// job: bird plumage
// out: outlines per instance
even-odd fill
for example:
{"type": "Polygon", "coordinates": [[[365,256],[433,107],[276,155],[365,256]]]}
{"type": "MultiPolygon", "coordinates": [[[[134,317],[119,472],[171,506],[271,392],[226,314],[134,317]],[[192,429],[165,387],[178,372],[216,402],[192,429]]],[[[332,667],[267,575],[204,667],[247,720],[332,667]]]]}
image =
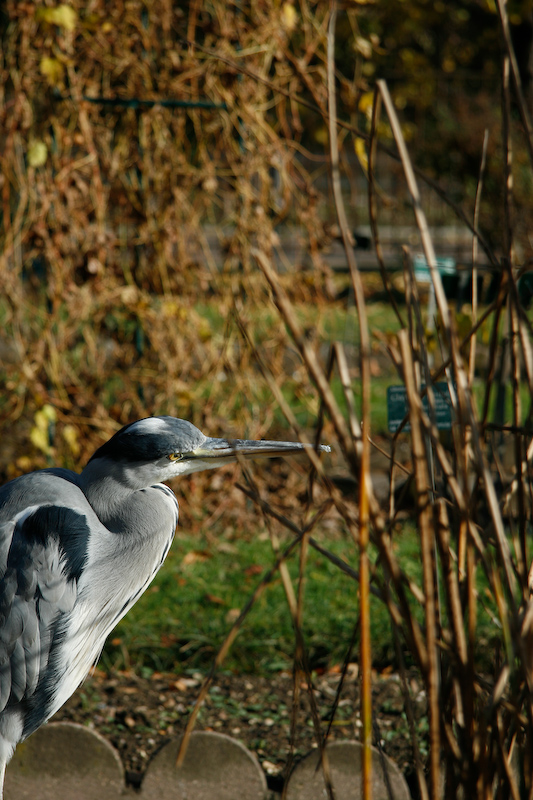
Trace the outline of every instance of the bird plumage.
{"type": "Polygon", "coordinates": [[[29,735],[54,714],[77,688],[99,656],[107,635],[147,587],[162,564],[172,541],[178,518],[177,500],[167,486],[117,492],[109,511],[110,528],[98,517],[81,488],[59,476],[48,473],[37,473],[17,479],[0,490],[0,576],[0,755],[9,758],[16,743],[29,735]],[[13,720],[21,718],[21,734],[13,741],[13,720]],[[148,518],[140,513],[146,501],[154,511],[148,518]],[[31,492],[31,505],[23,498],[31,492]]]}
{"type": "Polygon", "coordinates": [[[210,439],[190,423],[170,417],[154,417],[127,425],[96,451],[81,474],[59,468],[23,475],[0,488],[0,798],[5,767],[18,744],[45,722],[66,702],[98,659],[108,634],[146,589],[165,560],[178,522],[178,503],[173,491],[161,481],[236,460],[237,451],[248,457],[272,456],[303,449],[303,444],[210,439]]]}

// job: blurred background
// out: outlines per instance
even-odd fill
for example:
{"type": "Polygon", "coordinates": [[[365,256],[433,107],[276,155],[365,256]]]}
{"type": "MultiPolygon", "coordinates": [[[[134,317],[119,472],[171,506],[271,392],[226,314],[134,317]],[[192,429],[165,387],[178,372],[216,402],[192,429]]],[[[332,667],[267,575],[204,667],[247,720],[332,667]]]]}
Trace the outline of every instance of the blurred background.
{"type": "MultiPolygon", "coordinates": [[[[98,445],[119,426],[147,414],[182,415],[214,435],[280,435],[284,422],[263,384],[231,314],[237,297],[266,358],[272,363],[301,423],[314,425],[317,401],[270,303],[267,288],[250,256],[250,248],[259,247],[277,264],[283,284],[299,308],[310,336],[327,345],[336,337],[355,345],[355,326],[350,323],[350,295],[330,187],[325,54],[329,2],[311,2],[105,2],[5,2],[2,13],[0,112],[2,213],[0,232],[1,322],[0,473],[4,479],[54,461],[78,468],[98,445]]],[[[363,267],[377,269],[369,240],[365,138],[368,131],[375,77],[387,79],[414,161],[472,216],[484,128],[491,129],[479,226],[496,253],[504,249],[500,109],[500,36],[495,5],[487,0],[456,3],[380,1],[344,4],[339,11],[335,54],[338,115],[352,127],[339,129],[343,188],[363,267]]],[[[379,218],[390,269],[401,266],[400,245],[416,235],[399,163],[381,151],[376,168],[380,198],[379,218]]],[[[443,199],[422,182],[425,211],[442,244],[439,253],[468,261],[472,240],[443,199]]],[[[515,248],[521,264],[530,257],[530,177],[524,143],[518,140],[515,155],[515,248]]],[[[529,3],[509,3],[509,16],[525,92],[530,97],[532,21],[529,3]]],[[[378,132],[385,144],[392,142],[385,121],[378,132]]]]}
{"type": "MultiPolygon", "coordinates": [[[[4,1],[0,16],[0,479],[55,464],[81,470],[93,451],[122,425],[143,416],[169,414],[188,419],[209,435],[248,438],[320,438],[334,449],[323,463],[331,484],[310,480],[307,460],[257,465],[243,478],[239,465],[185,479],[175,486],[181,509],[178,542],[157,582],[121,625],[104,652],[102,668],[146,677],[206,670],[256,582],[292,534],[258,509],[236,484],[243,480],[301,528],[332,499],[316,531],[317,540],[356,569],[357,475],[329,415],[321,415],[323,397],[301,352],[304,341],[329,379],[333,395],[347,419],[346,392],[338,372],[327,372],[332,343],[341,342],[358,414],[361,410],[360,325],[333,196],[328,126],[327,43],[330,0],[116,0],[4,1]],[[257,252],[275,267],[277,287],[285,293],[301,333],[300,343],[273,301],[272,289],[258,265],[257,252]]],[[[530,157],[518,110],[502,83],[502,36],[496,0],[357,0],[338,3],[334,53],[341,185],[354,251],[362,276],[370,333],[372,477],[394,548],[377,534],[371,545],[374,582],[385,592],[390,575],[382,570],[384,553],[402,565],[396,589],[409,588],[408,628],[426,624],[415,497],[408,481],[413,465],[409,436],[388,430],[387,388],[403,380],[392,353],[402,321],[392,308],[391,296],[406,313],[402,244],[424,271],[424,262],[404,174],[385,113],[377,121],[373,188],[389,294],[379,273],[369,210],[368,149],[376,79],[386,79],[418,177],[423,206],[439,258],[450,267],[442,280],[459,338],[472,333],[472,223],[486,129],[488,133],[479,216],[479,309],[489,308],[503,282],[499,258],[511,255],[525,310],[531,297],[527,274],[533,250],[530,157]],[[391,454],[401,475],[402,497],[393,489],[391,454]],[[512,197],[505,185],[512,139],[512,197]]],[[[477,345],[469,389],[484,409],[482,438],[496,458],[499,486],[510,485],[526,439],[501,447],[505,425],[524,436],[530,421],[531,395],[528,381],[517,378],[511,399],[509,348],[504,349],[503,300],[474,332],[477,345]]],[[[290,565],[290,579],[307,589],[303,626],[310,669],[317,675],[354,663],[358,624],[358,583],[317,554],[290,565]]],[[[466,512],[454,508],[450,527],[452,546],[474,512],[494,562],[479,548],[470,565],[483,563],[477,613],[472,572],[458,571],[463,613],[472,608],[465,698],[493,690],[474,675],[516,661],[493,568],[498,556],[479,482],[466,512]]],[[[292,669],[295,644],[286,579],[278,576],[256,606],[225,664],[236,673],[272,674],[292,669]]],[[[380,672],[420,664],[408,629],[400,647],[383,595],[372,597],[373,665],[380,672]]],[[[532,111],[532,3],[509,1],[507,18],[527,110],[532,111]]],[[[441,436],[467,495],[467,425],[458,438],[441,436]]],[[[450,709],[457,666],[444,645],[442,710],[450,709]]],[[[420,756],[429,755],[425,699],[417,716],[420,756]]],[[[420,350],[442,364],[441,344],[430,330],[420,350]]],[[[403,711],[390,725],[404,744],[414,734],[403,711]]],[[[88,686],[80,702],[91,718],[102,697],[88,686]]],[[[499,728],[489,735],[482,723],[490,763],[499,728]]],[[[516,576],[527,569],[525,544],[516,560],[516,576]]],[[[439,622],[445,643],[451,617],[445,609],[439,622]]],[[[517,677],[516,710],[528,700],[517,677]]],[[[529,530],[523,506],[519,526],[523,543],[529,530]]],[[[422,307],[428,302],[428,282],[419,284],[422,307]]],[[[167,729],[185,709],[157,722],[167,729]]],[[[449,756],[460,764],[462,743],[449,756]]],[[[353,719],[345,735],[360,735],[353,719]]]]}

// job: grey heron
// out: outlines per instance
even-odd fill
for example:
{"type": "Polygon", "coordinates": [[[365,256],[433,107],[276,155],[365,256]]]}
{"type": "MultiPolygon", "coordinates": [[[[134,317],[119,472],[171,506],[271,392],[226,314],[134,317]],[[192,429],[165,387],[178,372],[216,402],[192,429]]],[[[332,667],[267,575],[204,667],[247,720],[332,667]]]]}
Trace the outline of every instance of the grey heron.
{"type": "Polygon", "coordinates": [[[0,488],[0,798],[6,766],[17,744],[46,722],[70,697],[96,663],[109,633],[148,587],[169,551],[178,521],[178,502],[172,490],[162,482],[176,477],[224,465],[240,456],[247,458],[270,457],[303,451],[305,445],[289,442],[211,439],[189,422],[168,416],[144,418],[124,427],[96,451],[80,474],[63,468],[51,468],[18,477],[0,488]]]}

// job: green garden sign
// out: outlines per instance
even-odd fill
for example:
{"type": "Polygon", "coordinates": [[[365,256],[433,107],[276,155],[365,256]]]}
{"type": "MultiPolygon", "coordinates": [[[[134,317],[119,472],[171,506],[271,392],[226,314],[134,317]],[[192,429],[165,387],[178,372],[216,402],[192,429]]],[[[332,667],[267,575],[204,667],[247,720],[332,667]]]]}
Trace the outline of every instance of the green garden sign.
{"type": "MultiPolygon", "coordinates": [[[[395,433],[408,413],[408,405],[406,388],[402,385],[388,387],[387,394],[388,429],[390,433],[395,433]]],[[[441,430],[450,430],[452,426],[452,404],[448,385],[445,381],[433,384],[435,400],[435,413],[437,428],[441,430]]],[[[429,416],[429,405],[427,395],[423,395],[422,402],[425,411],[429,416]]],[[[401,432],[409,432],[411,427],[408,420],[403,427],[401,432]]],[[[422,385],[423,390],[426,385],[422,385]]]]}
{"type": "MultiPolygon", "coordinates": [[[[431,283],[431,274],[429,266],[424,256],[418,254],[413,256],[413,266],[415,279],[420,283],[431,283]]],[[[457,274],[457,267],[455,259],[451,257],[436,257],[436,267],[441,276],[453,276],[457,274]]]]}

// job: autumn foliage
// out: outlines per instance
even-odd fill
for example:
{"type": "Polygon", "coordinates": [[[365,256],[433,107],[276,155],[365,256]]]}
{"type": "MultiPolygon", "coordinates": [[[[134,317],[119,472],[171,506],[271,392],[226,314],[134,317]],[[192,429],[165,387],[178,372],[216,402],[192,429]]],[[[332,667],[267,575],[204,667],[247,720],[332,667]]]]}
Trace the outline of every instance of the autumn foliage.
{"type": "MultiPolygon", "coordinates": [[[[0,131],[2,155],[1,302],[3,354],[1,420],[18,444],[3,451],[0,468],[6,478],[17,471],[44,465],[47,458],[77,467],[115,427],[148,414],[167,413],[185,417],[215,433],[264,435],[272,414],[256,407],[255,375],[231,315],[235,298],[244,298],[247,311],[254,318],[256,303],[264,304],[265,289],[249,256],[253,245],[272,255],[280,245],[276,227],[289,219],[313,268],[292,284],[300,297],[320,297],[326,289],[321,249],[325,237],[318,197],[301,142],[310,111],[293,99],[301,92],[309,102],[324,104],[324,28],[328,3],[301,7],[296,34],[296,9],[290,4],[253,3],[245,9],[220,2],[209,7],[193,2],[188,9],[165,2],[100,2],[88,4],[7,3],[3,34],[0,131]],[[36,415],[45,405],[55,408],[53,437],[33,451],[27,444],[36,415]]],[[[285,342],[281,329],[271,346],[285,342]]],[[[304,264],[290,264],[297,272],[304,264]]]]}

